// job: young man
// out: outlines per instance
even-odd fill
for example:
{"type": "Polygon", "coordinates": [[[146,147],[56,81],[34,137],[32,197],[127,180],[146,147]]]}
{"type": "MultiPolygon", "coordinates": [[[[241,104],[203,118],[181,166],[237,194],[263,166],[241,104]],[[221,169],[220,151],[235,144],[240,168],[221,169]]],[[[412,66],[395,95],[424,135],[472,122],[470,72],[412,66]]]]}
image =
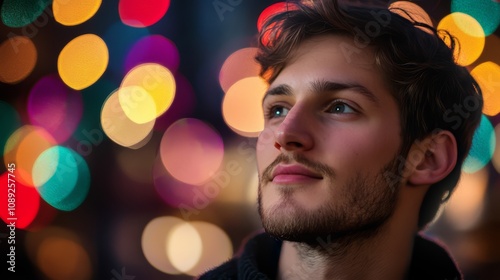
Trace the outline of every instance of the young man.
{"type": "Polygon", "coordinates": [[[452,38],[446,33],[438,34],[432,27],[413,22],[388,9],[342,5],[332,0],[291,3],[287,11],[273,17],[262,31],[260,49],[257,59],[262,67],[262,75],[270,85],[264,98],[265,126],[257,145],[257,160],[259,175],[259,211],[265,231],[250,238],[238,256],[202,275],[201,279],[463,279],[460,271],[446,250],[418,233],[432,221],[441,206],[449,197],[459,178],[462,164],[469,150],[474,132],[481,118],[482,100],[479,87],[467,70],[454,62],[452,38]],[[454,115],[456,106],[467,110],[466,114],[454,115]],[[439,36],[446,36],[449,47],[439,36]]]}

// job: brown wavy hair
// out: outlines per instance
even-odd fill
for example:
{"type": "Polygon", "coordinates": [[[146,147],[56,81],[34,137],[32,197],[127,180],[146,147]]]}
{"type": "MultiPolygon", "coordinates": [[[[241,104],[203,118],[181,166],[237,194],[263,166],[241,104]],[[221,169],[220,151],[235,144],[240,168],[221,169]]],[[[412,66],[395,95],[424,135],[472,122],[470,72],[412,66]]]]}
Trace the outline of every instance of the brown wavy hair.
{"type": "Polygon", "coordinates": [[[420,210],[418,226],[421,230],[434,219],[442,204],[448,200],[459,179],[463,162],[470,149],[473,135],[481,119],[483,103],[481,89],[467,69],[457,64],[454,55],[455,48],[459,48],[458,42],[448,31],[438,30],[424,23],[415,21],[411,14],[400,9],[396,10],[374,5],[370,7],[353,4],[353,1],[342,3],[336,0],[311,0],[307,1],[287,1],[287,10],[274,15],[267,19],[259,35],[259,50],[256,59],[261,66],[261,76],[271,83],[287,64],[299,44],[312,37],[326,34],[350,36],[354,43],[344,50],[346,55],[357,53],[368,47],[375,51],[375,64],[383,73],[400,110],[401,135],[402,141],[401,156],[406,158],[411,147],[416,141],[422,141],[440,130],[450,131],[456,139],[458,152],[457,164],[447,177],[431,186],[425,197],[420,210]]]}

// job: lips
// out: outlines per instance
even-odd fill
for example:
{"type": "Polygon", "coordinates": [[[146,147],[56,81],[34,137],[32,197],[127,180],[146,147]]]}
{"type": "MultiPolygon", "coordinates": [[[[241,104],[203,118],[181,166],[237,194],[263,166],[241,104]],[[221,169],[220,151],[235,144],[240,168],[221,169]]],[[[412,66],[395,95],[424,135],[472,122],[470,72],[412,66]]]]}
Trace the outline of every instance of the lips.
{"type": "Polygon", "coordinates": [[[304,183],[324,179],[321,175],[317,173],[312,171],[301,165],[294,164],[292,165],[278,165],[274,170],[272,174],[272,182],[277,183],[283,184],[298,183],[304,183]]]}

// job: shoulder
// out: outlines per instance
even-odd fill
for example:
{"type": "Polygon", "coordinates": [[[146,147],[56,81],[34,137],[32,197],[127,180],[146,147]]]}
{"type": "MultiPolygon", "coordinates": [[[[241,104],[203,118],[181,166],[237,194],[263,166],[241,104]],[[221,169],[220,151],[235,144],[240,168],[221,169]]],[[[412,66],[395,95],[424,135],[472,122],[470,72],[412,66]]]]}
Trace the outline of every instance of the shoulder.
{"type": "Polygon", "coordinates": [[[447,248],[443,243],[436,239],[430,238],[429,236],[417,235],[415,239],[412,261],[410,271],[410,279],[437,279],[441,280],[445,279],[454,280],[461,280],[463,277],[456,263],[449,252],[447,248]]]}
{"type": "Polygon", "coordinates": [[[208,270],[196,278],[198,280],[223,279],[239,279],[246,280],[269,279],[275,279],[281,247],[281,241],[261,231],[258,231],[251,234],[243,241],[239,251],[229,260],[218,266],[208,270]]]}
{"type": "Polygon", "coordinates": [[[236,258],[232,258],[224,263],[203,273],[203,274],[194,279],[199,280],[220,280],[224,280],[237,279],[238,270],[237,263],[238,259],[236,258]]]}

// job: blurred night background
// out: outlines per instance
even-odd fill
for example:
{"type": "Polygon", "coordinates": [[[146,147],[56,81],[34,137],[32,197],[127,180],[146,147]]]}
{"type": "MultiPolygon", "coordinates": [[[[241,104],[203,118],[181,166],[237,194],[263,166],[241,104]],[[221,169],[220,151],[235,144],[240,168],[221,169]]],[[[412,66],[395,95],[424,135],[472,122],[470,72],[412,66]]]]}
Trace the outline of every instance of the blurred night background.
{"type": "MultiPolygon", "coordinates": [[[[0,2],[0,109],[1,193],[0,261],[3,279],[188,279],[230,258],[247,236],[261,227],[256,208],[257,176],[253,147],[263,122],[259,105],[265,86],[257,76],[258,67],[254,61],[258,20],[283,6],[279,1],[223,0],[85,0],[9,0],[0,2]],[[9,210],[8,187],[15,180],[15,208],[9,210]],[[11,245],[15,245],[15,274],[8,271],[11,252],[11,245]],[[15,237],[7,225],[16,218],[15,237]]],[[[461,40],[461,50],[457,60],[469,69],[480,83],[485,97],[484,115],[455,193],[442,215],[424,233],[439,240],[452,252],[467,279],[500,279],[500,59],[500,2],[491,0],[384,2],[405,7],[425,19],[418,6],[427,12],[434,26],[448,29],[461,40]]],[[[365,4],[372,1],[350,1],[365,4]]]]}

